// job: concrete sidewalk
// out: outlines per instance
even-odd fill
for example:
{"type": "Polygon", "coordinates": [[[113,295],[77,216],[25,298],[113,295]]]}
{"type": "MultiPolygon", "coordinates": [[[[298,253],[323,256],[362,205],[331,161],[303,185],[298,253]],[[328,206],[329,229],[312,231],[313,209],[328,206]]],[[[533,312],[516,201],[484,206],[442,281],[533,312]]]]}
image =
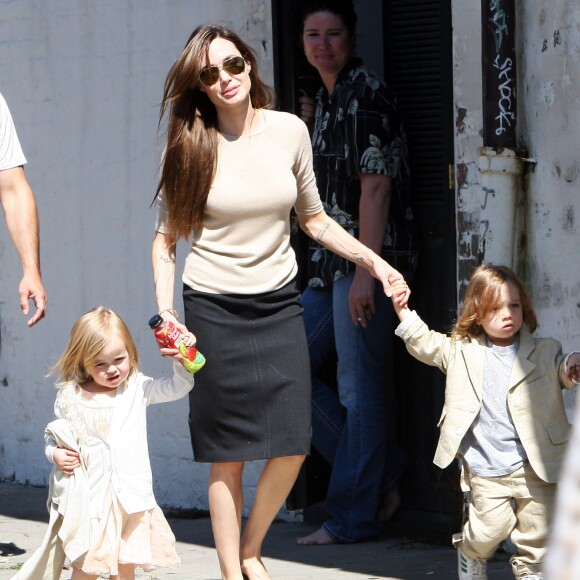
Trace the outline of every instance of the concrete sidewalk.
{"type": "MultiPolygon", "coordinates": [[[[430,535],[441,537],[442,525],[435,515],[427,516],[401,510],[393,519],[379,540],[360,544],[307,547],[295,544],[295,537],[309,533],[315,529],[313,525],[275,521],[264,544],[264,561],[273,580],[452,580],[456,577],[456,551],[448,546],[425,543],[422,539],[430,535]]],[[[14,575],[19,564],[25,561],[40,544],[46,530],[47,515],[45,505],[47,489],[7,483],[0,483],[0,580],[7,580],[14,575]]],[[[204,517],[194,519],[168,518],[177,539],[177,550],[183,560],[178,570],[165,569],[141,575],[140,578],[155,580],[217,580],[221,579],[209,518],[204,517]]],[[[487,565],[490,580],[511,580],[513,577],[505,554],[501,554],[487,565]]],[[[71,574],[63,570],[60,580],[68,580],[71,574]]]]}

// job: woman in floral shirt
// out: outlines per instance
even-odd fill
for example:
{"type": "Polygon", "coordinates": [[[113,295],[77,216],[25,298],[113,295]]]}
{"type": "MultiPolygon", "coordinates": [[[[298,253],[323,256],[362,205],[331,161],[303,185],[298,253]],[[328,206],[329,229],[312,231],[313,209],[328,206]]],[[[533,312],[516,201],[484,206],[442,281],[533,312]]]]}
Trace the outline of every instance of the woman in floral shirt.
{"type": "MultiPolygon", "coordinates": [[[[320,529],[297,542],[308,545],[359,541],[379,535],[378,515],[382,493],[390,499],[383,516],[388,518],[399,505],[397,483],[403,468],[402,451],[387,442],[387,389],[392,388],[391,355],[395,314],[388,299],[363,268],[347,261],[313,241],[309,246],[308,286],[302,296],[310,353],[313,384],[313,444],[333,467],[327,497],[327,508],[330,518],[320,529]],[[335,348],[338,355],[338,393],[320,378],[319,372],[335,348]]],[[[386,259],[403,274],[412,272],[417,259],[410,198],[406,141],[393,92],[354,55],[356,15],[350,1],[306,0],[304,4],[302,38],[307,60],[318,70],[322,83],[315,100],[301,97],[301,118],[311,125],[316,180],[325,211],[355,237],[386,259]]]]}

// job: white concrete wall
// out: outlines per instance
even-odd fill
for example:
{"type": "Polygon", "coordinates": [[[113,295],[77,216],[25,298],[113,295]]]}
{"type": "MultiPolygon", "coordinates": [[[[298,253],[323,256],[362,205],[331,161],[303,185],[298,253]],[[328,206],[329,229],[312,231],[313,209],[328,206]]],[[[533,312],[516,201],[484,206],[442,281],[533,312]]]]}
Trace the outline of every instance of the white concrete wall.
{"type": "Polygon", "coordinates": [[[481,179],[477,165],[478,149],[483,146],[482,130],[483,124],[483,105],[481,85],[482,74],[481,53],[481,15],[479,3],[452,0],[453,36],[453,90],[455,121],[455,162],[457,226],[458,276],[458,287],[468,279],[480,249],[480,215],[475,209],[482,204],[481,179]]]}
{"type": "Polygon", "coordinates": [[[540,332],[547,336],[557,336],[568,349],[580,349],[580,109],[580,4],[575,0],[559,0],[555,2],[543,2],[539,0],[518,0],[516,4],[519,21],[518,51],[521,55],[519,93],[521,142],[528,150],[529,156],[538,162],[529,177],[528,203],[528,267],[532,274],[534,300],[542,324],[540,332]]]}
{"type": "MultiPolygon", "coordinates": [[[[527,149],[529,158],[534,160],[525,185],[525,216],[526,252],[520,259],[540,322],[536,335],[554,337],[561,341],[565,350],[580,349],[580,278],[578,271],[580,240],[580,159],[578,155],[580,132],[580,5],[575,0],[557,0],[547,3],[540,0],[516,0],[518,72],[518,145],[527,149]]],[[[480,258],[486,261],[483,216],[486,196],[477,166],[478,150],[482,145],[481,46],[481,5],[453,0],[453,49],[458,243],[458,289],[460,294],[473,267],[480,258]]],[[[513,220],[498,210],[493,217],[495,227],[514,228],[513,220]]],[[[567,396],[569,409],[574,397],[567,396]]]]}
{"type": "MultiPolygon", "coordinates": [[[[10,106],[28,162],[25,170],[36,194],[40,216],[43,277],[49,298],[47,318],[29,330],[18,307],[19,264],[4,225],[0,227],[0,478],[45,485],[49,469],[43,455],[43,429],[51,418],[55,391],[45,374],[63,350],[73,321],[93,306],[103,304],[116,310],[127,322],[141,351],[141,370],[156,377],[168,373],[171,365],[159,357],[146,320],[156,311],[150,264],[150,245],[153,234],[154,211],[148,208],[156,187],[158,158],[161,140],[157,139],[158,107],[166,74],[192,31],[199,24],[219,22],[232,27],[256,49],[265,81],[273,82],[270,2],[259,0],[158,0],[120,1],[0,0],[0,89],[10,106]]],[[[150,408],[149,438],[157,499],[164,506],[206,508],[206,467],[193,463],[187,424],[188,403],[184,400],[150,408]]],[[[247,467],[247,496],[251,500],[257,472],[256,465],[247,467]]],[[[182,308],[178,288],[175,304],[182,308]]],[[[185,250],[180,248],[180,264],[185,250]]]]}

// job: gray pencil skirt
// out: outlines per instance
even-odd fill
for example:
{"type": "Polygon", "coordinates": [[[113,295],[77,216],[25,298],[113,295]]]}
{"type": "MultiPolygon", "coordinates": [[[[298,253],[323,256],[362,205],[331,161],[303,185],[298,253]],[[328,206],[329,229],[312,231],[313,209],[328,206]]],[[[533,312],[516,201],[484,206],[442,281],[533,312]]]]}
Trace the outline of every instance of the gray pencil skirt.
{"type": "Polygon", "coordinates": [[[298,291],[294,281],[278,290],[258,295],[222,295],[200,292],[184,286],[185,325],[196,335],[198,348],[206,358],[206,364],[195,376],[195,387],[190,393],[190,409],[189,422],[194,458],[198,462],[233,462],[305,454],[309,454],[311,433],[311,385],[308,349],[298,291]]]}

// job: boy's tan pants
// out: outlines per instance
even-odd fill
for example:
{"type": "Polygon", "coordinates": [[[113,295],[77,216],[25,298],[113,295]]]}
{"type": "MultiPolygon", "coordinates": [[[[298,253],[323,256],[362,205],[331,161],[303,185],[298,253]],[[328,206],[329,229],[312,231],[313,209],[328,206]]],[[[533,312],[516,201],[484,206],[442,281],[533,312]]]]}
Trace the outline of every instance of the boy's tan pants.
{"type": "Polygon", "coordinates": [[[510,536],[518,551],[510,560],[515,578],[520,578],[527,574],[540,574],[548,540],[548,528],[552,513],[556,484],[547,483],[537,477],[527,461],[521,468],[510,474],[498,477],[483,477],[470,474],[469,469],[464,465],[464,479],[471,492],[471,502],[469,506],[469,518],[464,526],[462,535],[457,535],[454,539],[454,544],[462,550],[465,555],[473,559],[486,560],[491,557],[501,542],[510,536]]]}

